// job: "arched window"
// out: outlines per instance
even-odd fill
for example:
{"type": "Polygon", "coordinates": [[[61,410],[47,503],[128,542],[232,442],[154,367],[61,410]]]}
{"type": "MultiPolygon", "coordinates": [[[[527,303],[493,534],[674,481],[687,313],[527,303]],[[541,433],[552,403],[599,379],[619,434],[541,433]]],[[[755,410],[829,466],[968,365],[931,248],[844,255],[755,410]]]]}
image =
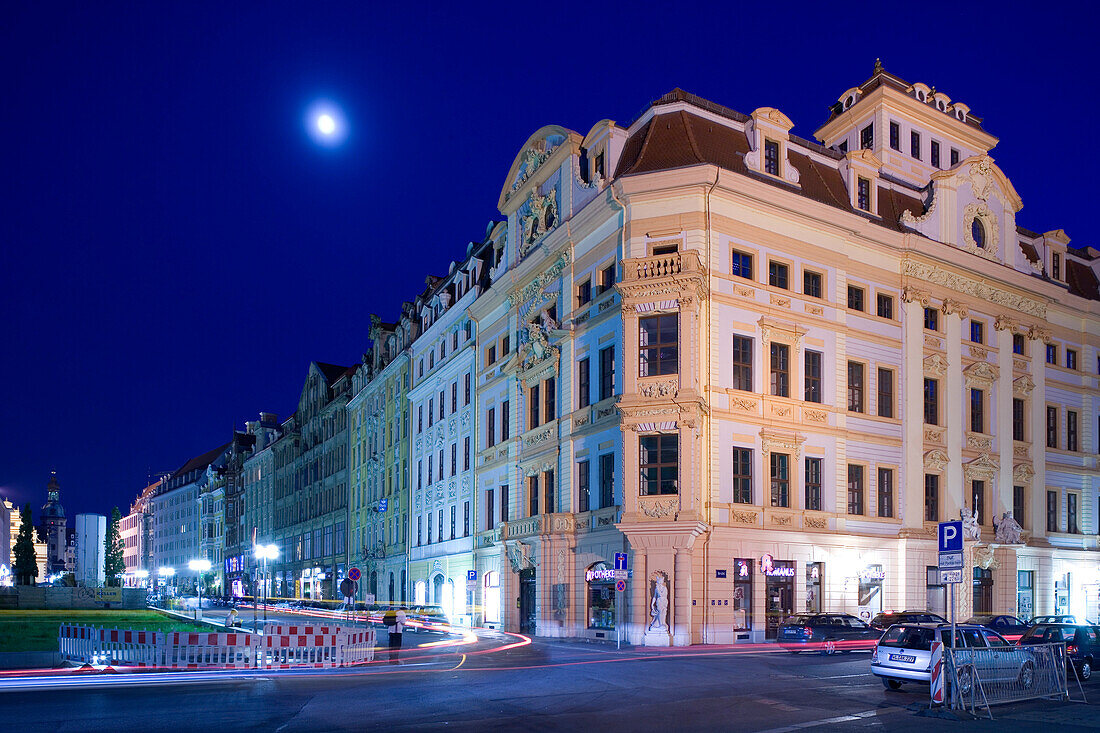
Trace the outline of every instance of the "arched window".
{"type": "Polygon", "coordinates": [[[979,217],[975,217],[972,222],[971,227],[971,234],[975,245],[980,248],[985,248],[986,244],[986,234],[984,225],[979,217]]]}
{"type": "Polygon", "coordinates": [[[389,601],[392,603],[395,599],[395,576],[392,570],[389,574],[389,601]]]}
{"type": "Polygon", "coordinates": [[[421,580],[416,582],[414,590],[414,598],[417,605],[426,605],[426,586],[425,582],[421,580]]]}

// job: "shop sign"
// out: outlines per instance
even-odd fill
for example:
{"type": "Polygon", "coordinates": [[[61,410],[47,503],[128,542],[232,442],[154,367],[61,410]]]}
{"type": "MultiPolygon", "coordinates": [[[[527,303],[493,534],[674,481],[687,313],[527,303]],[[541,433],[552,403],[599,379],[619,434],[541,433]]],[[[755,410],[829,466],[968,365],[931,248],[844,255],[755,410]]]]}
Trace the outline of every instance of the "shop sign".
{"type": "Polygon", "coordinates": [[[881,569],[864,569],[859,572],[859,578],[861,582],[878,581],[884,580],[886,575],[885,571],[881,569]]]}
{"type": "Polygon", "coordinates": [[[617,579],[617,571],[610,569],[590,569],[586,571],[585,576],[586,582],[599,581],[609,581],[617,579]]]}
{"type": "Polygon", "coordinates": [[[774,559],[770,554],[763,554],[760,559],[760,567],[761,571],[765,576],[772,577],[795,577],[795,568],[790,566],[776,566],[774,559]]]}
{"type": "Polygon", "coordinates": [[[739,560],[736,562],[737,568],[737,577],[746,579],[751,577],[751,561],[743,560],[739,560]]]}

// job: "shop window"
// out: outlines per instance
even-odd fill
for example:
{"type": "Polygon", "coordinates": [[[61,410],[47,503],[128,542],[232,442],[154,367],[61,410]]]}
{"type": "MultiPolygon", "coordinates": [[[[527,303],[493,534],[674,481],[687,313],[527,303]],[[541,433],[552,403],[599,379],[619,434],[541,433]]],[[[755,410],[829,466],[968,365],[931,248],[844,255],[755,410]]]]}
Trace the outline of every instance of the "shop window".
{"type": "Polygon", "coordinates": [[[806,564],[805,569],[806,573],[805,596],[805,612],[810,613],[820,613],[822,609],[822,590],[824,586],[824,562],[814,562],[806,564]]]}
{"type": "Polygon", "coordinates": [[[1025,571],[1017,571],[1018,576],[1017,605],[1017,616],[1023,620],[1028,621],[1034,616],[1034,571],[1027,570],[1025,571]]]}
{"type": "Polygon", "coordinates": [[[805,458],[805,508],[808,510],[820,511],[822,507],[821,500],[821,490],[822,478],[821,476],[822,458],[805,458]]]}
{"type": "Polygon", "coordinates": [[[753,590],[753,560],[749,558],[737,558],[734,562],[734,587],[733,600],[734,628],[738,631],[748,631],[752,629],[753,616],[752,612],[753,590]]]}
{"type": "Polygon", "coordinates": [[[500,584],[500,579],[499,572],[495,571],[487,571],[484,575],[484,607],[485,623],[501,623],[500,584]]]}
{"type": "Polygon", "coordinates": [[[678,494],[678,434],[658,434],[639,437],[640,453],[640,465],[641,495],[678,494]]]}
{"type": "Polygon", "coordinates": [[[789,454],[770,453],[771,507],[789,507],[789,454]]]}
{"type": "Polygon", "coordinates": [[[733,448],[733,467],[732,486],[733,494],[732,501],[736,503],[743,503],[748,504],[752,503],[752,450],[744,448],[733,448]]]}
{"type": "Polygon", "coordinates": [[[675,374],[678,372],[678,313],[639,317],[639,330],[640,376],[649,376],[675,374]]]}
{"type": "Polygon", "coordinates": [[[864,466],[855,464],[848,464],[848,471],[847,496],[847,513],[850,515],[864,515],[864,466]]]}
{"type": "Polygon", "coordinates": [[[601,561],[590,567],[586,572],[586,579],[588,588],[587,599],[587,608],[588,628],[600,630],[611,630],[615,629],[616,611],[616,601],[615,580],[612,576],[613,571],[606,562],[601,561]]]}
{"type": "Polygon", "coordinates": [[[947,591],[946,586],[941,581],[941,575],[938,567],[926,567],[926,602],[927,608],[930,612],[938,614],[942,617],[947,618],[947,591]]]}
{"type": "Polygon", "coordinates": [[[785,344],[774,343],[770,345],[770,387],[772,396],[789,397],[790,368],[789,361],[789,346],[785,344]]]}
{"type": "Polygon", "coordinates": [[[973,571],[973,614],[991,614],[993,607],[993,583],[992,570],[975,567],[973,571]]]}

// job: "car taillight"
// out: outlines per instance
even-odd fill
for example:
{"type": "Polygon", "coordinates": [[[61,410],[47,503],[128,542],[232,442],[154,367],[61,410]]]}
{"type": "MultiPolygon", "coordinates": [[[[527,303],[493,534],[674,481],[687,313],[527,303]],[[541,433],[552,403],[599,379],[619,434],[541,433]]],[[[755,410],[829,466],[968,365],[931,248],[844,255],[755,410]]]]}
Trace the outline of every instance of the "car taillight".
{"type": "Polygon", "coordinates": [[[877,660],[878,650],[878,644],[872,647],[871,654],[871,662],[876,664],[877,660]]]}
{"type": "Polygon", "coordinates": [[[1069,644],[1066,648],[1067,654],[1075,654],[1079,651],[1076,645],[1069,644]]]}

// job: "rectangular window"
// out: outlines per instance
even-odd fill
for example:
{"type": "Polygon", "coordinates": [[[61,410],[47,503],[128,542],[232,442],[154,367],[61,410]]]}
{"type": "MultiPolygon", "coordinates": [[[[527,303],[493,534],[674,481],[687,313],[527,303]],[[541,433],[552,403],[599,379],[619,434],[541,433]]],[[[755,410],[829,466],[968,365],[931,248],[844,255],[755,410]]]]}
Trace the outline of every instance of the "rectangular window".
{"type": "Polygon", "coordinates": [[[505,400],[501,406],[501,441],[509,440],[510,434],[510,400],[505,400]]]}
{"type": "Polygon", "coordinates": [[[847,513],[851,515],[864,515],[864,466],[853,464],[848,464],[848,470],[847,503],[847,513]]]}
{"type": "Polygon", "coordinates": [[[938,141],[932,140],[930,144],[930,162],[933,167],[940,168],[940,144],[938,141]]]}
{"type": "Polygon", "coordinates": [[[1058,408],[1047,405],[1046,412],[1046,447],[1055,449],[1059,447],[1058,434],[1058,408]]]}
{"type": "Polygon", "coordinates": [[[678,434],[658,434],[639,437],[640,453],[640,465],[641,495],[678,494],[678,434]]]}
{"type": "MultiPolygon", "coordinates": [[[[441,390],[439,394],[439,418],[440,420],[444,419],[445,415],[445,392],[441,390]]],[[[453,383],[452,388],[455,389],[457,385],[453,383]]]]}
{"type": "Polygon", "coordinates": [[[928,522],[939,522],[939,476],[932,474],[925,474],[924,520],[928,522]]]}
{"type": "Polygon", "coordinates": [[[419,433],[423,432],[423,405],[418,405],[418,428],[417,432],[419,433]]]}
{"type": "Polygon", "coordinates": [[[981,433],[985,433],[984,410],[984,391],[980,389],[971,389],[970,400],[971,422],[970,428],[972,432],[981,433]]]}
{"type": "Polygon", "coordinates": [[[774,262],[769,262],[769,285],[773,287],[784,289],[789,289],[789,268],[786,264],[774,262]]]}
{"type": "Polygon", "coordinates": [[[960,157],[960,151],[956,149],[952,148],[950,151],[950,165],[954,166],[959,163],[960,157]]]}
{"type": "Polygon", "coordinates": [[[486,489],[485,503],[486,511],[486,529],[493,529],[496,525],[496,520],[494,500],[495,489],[486,489]]]}
{"type": "Polygon", "coordinates": [[[862,149],[872,149],[874,142],[874,128],[873,123],[869,124],[860,131],[860,144],[862,149]]]}
{"type": "Polygon", "coordinates": [[[847,307],[852,310],[860,311],[864,311],[864,289],[850,284],[847,289],[847,307]]]}
{"type": "Polygon", "coordinates": [[[541,409],[540,396],[541,386],[537,384],[531,387],[529,391],[529,422],[528,429],[536,428],[540,425],[541,413],[541,409]]]}
{"type": "Polygon", "coordinates": [[[971,342],[979,344],[984,344],[984,326],[983,322],[971,320],[970,337],[971,342]]]}
{"type": "Polygon", "coordinates": [[[590,488],[589,484],[590,476],[590,469],[588,461],[579,461],[578,464],[578,506],[580,512],[587,512],[590,508],[590,488]]]}
{"type": "Polygon", "coordinates": [[[805,400],[809,402],[820,403],[823,401],[822,394],[822,354],[819,352],[807,350],[804,352],[805,368],[805,400]]]}
{"type": "Polygon", "coordinates": [[[587,357],[578,361],[578,408],[583,408],[589,406],[591,394],[590,385],[591,372],[590,365],[590,359],[587,357]]]}
{"type": "Polygon", "coordinates": [[[887,468],[878,468],[878,516],[892,518],[894,515],[894,470],[887,468]]]}
{"type": "Polygon", "coordinates": [[[1067,349],[1066,352],[1065,366],[1067,369],[1076,370],[1077,368],[1077,351],[1069,349],[1067,349]]]}
{"type": "Polygon", "coordinates": [[[430,428],[434,423],[434,398],[429,400],[428,407],[428,427],[430,428]]]}
{"type": "Polygon", "coordinates": [[[789,358],[789,346],[785,344],[780,344],[772,342],[770,346],[770,384],[772,396],[789,397],[789,383],[790,379],[789,358]]]}
{"type": "Polygon", "coordinates": [[[821,476],[822,462],[822,458],[805,458],[805,509],[809,510],[820,511],[822,507],[821,496],[822,474],[821,476]]]}
{"type": "Polygon", "coordinates": [[[502,356],[508,354],[510,351],[510,336],[507,335],[502,338],[501,345],[501,352],[502,356]]]}
{"type": "Polygon", "coordinates": [[[1025,403],[1023,399],[1019,398],[1013,398],[1012,405],[1012,424],[1013,440],[1018,441],[1025,441],[1025,403]]]}
{"type": "Polygon", "coordinates": [[[438,512],[437,537],[437,542],[444,542],[444,510],[440,509],[438,512]]]}
{"type": "Polygon", "coordinates": [[[847,370],[848,376],[848,410],[861,413],[865,411],[864,394],[864,366],[862,363],[849,361],[847,370]]]}
{"type": "Polygon", "coordinates": [[[924,378],[924,420],[925,424],[934,425],[938,425],[938,380],[934,379],[924,378]]]}
{"type": "Polygon", "coordinates": [[[883,417],[892,418],[893,414],[894,396],[893,371],[889,369],[879,368],[877,374],[877,389],[878,397],[877,412],[878,416],[883,417]]]}
{"type": "Polygon", "coordinates": [[[1025,340],[1023,334],[1013,334],[1012,339],[1013,349],[1013,353],[1019,355],[1024,355],[1025,340]]]}
{"type": "Polygon", "coordinates": [[[1079,450],[1078,429],[1078,413],[1068,409],[1066,414],[1067,420],[1067,433],[1066,450],[1075,452],[1079,450]]]}
{"type": "Polygon", "coordinates": [[[464,438],[464,447],[463,470],[469,470],[471,462],[471,439],[469,435],[464,438]]]}
{"type": "Polygon", "coordinates": [[[1061,262],[1061,258],[1060,253],[1052,253],[1052,277],[1056,280],[1060,280],[1061,262]]]}
{"type": "Polygon", "coordinates": [[[730,603],[733,611],[733,625],[736,631],[750,631],[753,627],[753,567],[754,561],[750,558],[735,558],[734,563],[734,586],[733,597],[730,603]]]}
{"type": "Polygon", "coordinates": [[[451,448],[451,460],[450,464],[451,470],[450,475],[453,476],[457,473],[457,443],[452,443],[451,448]]]}
{"type": "Polygon", "coordinates": [[[553,470],[543,472],[543,509],[545,513],[553,513],[557,511],[555,496],[555,479],[553,470]]]}
{"type": "Polygon", "coordinates": [[[894,302],[893,297],[887,294],[878,293],[876,298],[877,302],[877,313],[878,317],[893,320],[893,308],[894,302]]]}
{"type": "Polygon", "coordinates": [[[921,160],[921,138],[920,133],[911,130],[911,156],[917,160],[921,160]]]}
{"type": "Polygon", "coordinates": [[[423,485],[423,461],[418,459],[417,466],[417,488],[418,490],[422,489],[423,485]]]}
{"type": "Polygon", "coordinates": [[[599,396],[601,401],[610,398],[614,393],[615,359],[615,350],[613,345],[600,350],[600,381],[599,396]]]}
{"type": "Polygon", "coordinates": [[[839,143],[838,147],[839,151],[843,154],[847,154],[849,147],[847,138],[839,143]]]}
{"type": "Polygon", "coordinates": [[[615,280],[615,270],[616,266],[613,262],[601,271],[601,293],[609,291],[613,288],[615,280]]]}
{"type": "Polygon", "coordinates": [[[496,442],[495,425],[495,408],[491,408],[487,411],[486,432],[486,446],[490,447],[494,446],[496,442]]]}
{"type": "Polygon", "coordinates": [[[428,467],[427,478],[427,482],[430,487],[433,482],[433,476],[434,464],[430,456],[427,462],[428,467]]]}
{"type": "Polygon", "coordinates": [[[639,376],[650,376],[674,374],[678,373],[678,313],[639,317],[639,351],[640,357],[639,376]]]}
{"type": "Polygon", "coordinates": [[[505,522],[509,520],[509,504],[510,500],[509,493],[509,485],[501,485],[500,490],[500,521],[505,522]]]}
{"type": "Polygon", "coordinates": [[[866,211],[871,211],[871,181],[863,177],[858,177],[857,182],[857,193],[856,202],[857,208],[866,211]]]}
{"type": "Polygon", "coordinates": [[[431,545],[433,538],[433,514],[430,512],[428,512],[427,517],[427,543],[431,545]]]}
{"type": "Polygon", "coordinates": [[[600,502],[601,509],[615,505],[614,488],[614,480],[615,458],[614,453],[600,455],[599,460],[600,502]]]}
{"type": "Polygon", "coordinates": [[[747,391],[753,391],[752,365],[753,357],[753,339],[751,338],[734,335],[733,340],[732,373],[732,388],[747,391]]]}
{"type": "Polygon", "coordinates": [[[752,450],[743,448],[733,448],[732,502],[752,504],[752,450]]]}
{"type": "Polygon", "coordinates": [[[752,254],[732,250],[731,275],[744,278],[749,280],[753,279],[752,254]]]}
{"type": "Polygon", "coordinates": [[[890,122],[889,131],[889,144],[892,149],[900,151],[900,125],[896,122],[890,122]]]}
{"type": "Polygon", "coordinates": [[[1079,534],[1080,530],[1078,518],[1078,495],[1071,492],[1067,494],[1067,532],[1073,534],[1079,534]]]}
{"type": "Polygon", "coordinates": [[[577,292],[577,299],[578,307],[584,306],[590,302],[592,298],[591,280],[586,280],[579,285],[577,292]]]}
{"type": "Polygon", "coordinates": [[[463,536],[467,538],[470,534],[470,503],[468,500],[464,502],[464,527],[463,536]]]}
{"type": "Polygon", "coordinates": [[[804,271],[804,294],[809,297],[822,298],[822,276],[818,273],[810,271],[804,271]]]}
{"type": "Polygon", "coordinates": [[[924,307],[924,329],[932,331],[938,331],[938,309],[931,307],[924,307]]]}
{"type": "Polygon", "coordinates": [[[496,349],[496,345],[488,347],[486,355],[486,366],[490,366],[494,364],[497,360],[496,349]]]}
{"type": "Polygon", "coordinates": [[[471,396],[471,373],[464,374],[464,399],[463,403],[465,407],[470,404],[471,396]]]}
{"type": "Polygon", "coordinates": [[[765,139],[764,148],[765,172],[777,176],[779,175],[779,144],[775,141],[765,139]]]}
{"type": "Polygon", "coordinates": [[[451,407],[452,413],[457,412],[457,382],[453,382],[451,386],[451,407]]]}
{"type": "Polygon", "coordinates": [[[1053,365],[1057,365],[1057,346],[1053,344],[1046,344],[1046,362],[1053,365]]]}
{"type": "Polygon", "coordinates": [[[539,508],[538,475],[528,477],[529,517],[537,516],[539,512],[539,508]]]}
{"type": "Polygon", "coordinates": [[[1013,487],[1013,518],[1024,527],[1025,515],[1025,486],[1017,485],[1013,487]]]}
{"type": "Polygon", "coordinates": [[[545,421],[548,422],[556,419],[556,380],[553,376],[545,380],[543,384],[543,388],[545,407],[545,421]]]}
{"type": "Polygon", "coordinates": [[[1058,532],[1059,528],[1058,515],[1058,492],[1047,490],[1047,519],[1046,528],[1048,532],[1058,532]]]}
{"type": "Polygon", "coordinates": [[[789,507],[789,454],[770,453],[771,502],[772,507],[789,507]]]}
{"type": "Polygon", "coordinates": [[[422,521],[423,517],[419,515],[417,517],[417,545],[420,546],[422,545],[422,534],[423,526],[422,521]]]}
{"type": "Polygon", "coordinates": [[[975,515],[978,524],[984,524],[985,514],[985,482],[981,480],[973,480],[971,488],[971,508],[975,515]]]}

